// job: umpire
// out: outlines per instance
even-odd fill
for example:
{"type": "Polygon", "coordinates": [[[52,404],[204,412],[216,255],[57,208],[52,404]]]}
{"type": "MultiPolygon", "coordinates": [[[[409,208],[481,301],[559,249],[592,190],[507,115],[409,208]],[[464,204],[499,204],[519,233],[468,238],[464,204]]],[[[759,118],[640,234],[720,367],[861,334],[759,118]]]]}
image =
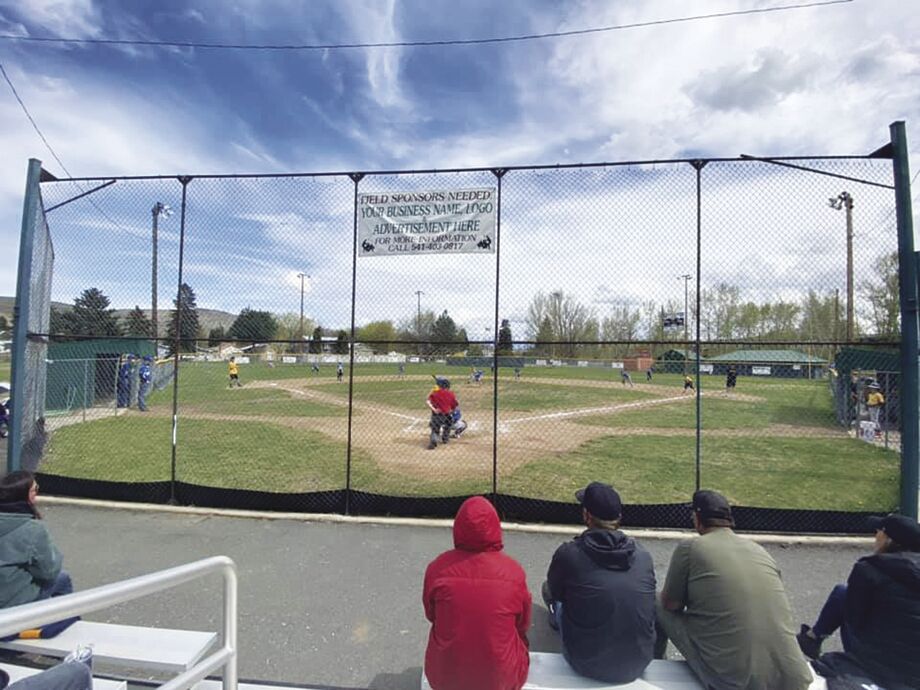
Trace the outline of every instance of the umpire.
{"type": "Polygon", "coordinates": [[[457,398],[450,389],[450,383],[448,379],[441,377],[435,376],[436,388],[430,393],[427,399],[427,403],[431,411],[430,426],[430,438],[427,450],[436,449],[439,438],[443,444],[448,443],[452,420],[452,413],[458,406],[457,398]]]}

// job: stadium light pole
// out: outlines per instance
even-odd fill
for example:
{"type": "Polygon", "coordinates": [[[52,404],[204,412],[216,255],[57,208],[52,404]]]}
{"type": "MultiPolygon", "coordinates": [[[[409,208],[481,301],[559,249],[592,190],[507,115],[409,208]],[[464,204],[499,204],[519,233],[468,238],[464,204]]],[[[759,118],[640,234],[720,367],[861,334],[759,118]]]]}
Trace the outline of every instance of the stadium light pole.
{"type": "Polygon", "coordinates": [[[844,190],[838,196],[828,199],[828,205],[835,210],[845,209],[846,215],[847,266],[846,287],[847,294],[846,333],[846,339],[848,343],[852,340],[854,325],[854,303],[853,280],[854,276],[853,259],[853,219],[852,215],[853,203],[853,196],[844,190]]]}
{"type": "Polygon", "coordinates": [[[304,347],[304,279],[310,277],[309,275],[301,272],[297,274],[300,279],[300,324],[299,328],[300,352],[303,355],[304,347]]]}
{"type": "Polygon", "coordinates": [[[677,277],[685,281],[685,309],[684,314],[685,348],[684,373],[687,374],[687,366],[689,359],[689,344],[688,325],[689,321],[688,317],[689,297],[689,281],[694,277],[690,274],[684,274],[677,277]]]}
{"type": "MultiPolygon", "coordinates": [[[[421,295],[426,294],[422,291],[418,289],[415,293],[417,297],[417,313],[416,326],[417,338],[421,339],[420,323],[421,305],[421,295]]],[[[421,342],[419,342],[418,350],[421,355],[421,342]]]]}
{"type": "Polygon", "coordinates": [[[155,343],[155,351],[159,333],[158,326],[157,282],[158,268],[158,220],[160,216],[167,218],[173,213],[169,206],[157,200],[152,209],[152,292],[151,309],[152,333],[155,343]]]}

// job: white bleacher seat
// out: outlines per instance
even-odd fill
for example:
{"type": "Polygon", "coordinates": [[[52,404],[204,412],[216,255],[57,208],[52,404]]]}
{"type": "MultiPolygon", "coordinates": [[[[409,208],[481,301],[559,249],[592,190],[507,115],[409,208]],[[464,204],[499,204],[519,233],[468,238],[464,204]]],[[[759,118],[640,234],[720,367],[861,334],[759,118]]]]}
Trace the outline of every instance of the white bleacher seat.
{"type": "MultiPolygon", "coordinates": [[[[282,686],[276,685],[239,682],[237,686],[239,690],[322,690],[299,685],[295,686],[287,685],[282,686]]],[[[193,690],[222,690],[222,682],[219,680],[204,680],[193,686],[193,690]]]]}
{"type": "MultiPolygon", "coordinates": [[[[704,690],[685,661],[673,661],[653,660],[640,679],[627,684],[615,685],[589,679],[579,675],[573,671],[561,654],[531,652],[529,676],[523,690],[704,690]]],[[[826,684],[823,678],[816,677],[808,690],[826,690],[826,684]]],[[[432,690],[423,671],[421,682],[421,690],[432,690]]]]}
{"type": "Polygon", "coordinates": [[[178,672],[187,670],[201,659],[217,638],[217,633],[108,624],[85,621],[78,621],[59,635],[50,639],[19,639],[0,643],[0,648],[54,657],[64,657],[80,644],[93,644],[94,658],[97,662],[163,671],[178,672]]]}
{"type": "MultiPolygon", "coordinates": [[[[11,683],[15,682],[24,678],[40,673],[41,670],[7,663],[0,663],[0,668],[8,674],[11,683]]],[[[93,677],[93,690],[127,690],[127,683],[124,681],[120,681],[101,679],[93,677]]]]}

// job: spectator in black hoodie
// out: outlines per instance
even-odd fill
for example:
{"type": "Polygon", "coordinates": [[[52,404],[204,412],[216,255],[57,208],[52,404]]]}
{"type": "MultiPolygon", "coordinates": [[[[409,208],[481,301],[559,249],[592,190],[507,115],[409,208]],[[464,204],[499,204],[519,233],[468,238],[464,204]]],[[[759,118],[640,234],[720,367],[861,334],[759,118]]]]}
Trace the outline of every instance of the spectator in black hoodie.
{"type": "Polygon", "coordinates": [[[655,605],[656,583],[651,555],[643,547],[619,530],[622,508],[620,497],[610,485],[594,482],[576,493],[587,529],[575,539],[560,546],[554,554],[543,589],[543,597],[550,611],[550,625],[561,634],[564,657],[572,668],[583,676],[610,683],[630,683],[640,676],[652,659],[655,636],[655,605]]]}
{"type": "Polygon", "coordinates": [[[832,678],[842,675],[866,677],[890,690],[906,688],[920,688],[920,641],[920,525],[912,518],[901,515],[890,515],[883,518],[871,518],[871,526],[876,529],[874,554],[858,559],[850,574],[846,584],[837,585],[830,594],[814,626],[803,625],[797,638],[802,651],[815,661],[814,665],[819,674],[832,678]],[[840,628],[844,652],[820,655],[821,642],[840,628]]]}

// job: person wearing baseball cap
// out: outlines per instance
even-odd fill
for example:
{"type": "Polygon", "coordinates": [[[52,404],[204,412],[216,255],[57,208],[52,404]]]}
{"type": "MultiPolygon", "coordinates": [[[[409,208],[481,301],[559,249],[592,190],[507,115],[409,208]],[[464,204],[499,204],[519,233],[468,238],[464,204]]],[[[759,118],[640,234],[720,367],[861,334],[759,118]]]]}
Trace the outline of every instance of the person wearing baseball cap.
{"type": "Polygon", "coordinates": [[[831,677],[844,673],[864,677],[890,690],[920,687],[920,578],[920,524],[911,517],[896,514],[869,518],[867,527],[876,530],[873,554],[859,559],[851,571],[846,583],[834,587],[813,626],[803,625],[797,638],[802,651],[816,661],[814,665],[819,674],[831,677]],[[839,628],[844,652],[821,655],[821,644],[839,628]]]}
{"type": "Polygon", "coordinates": [[[616,490],[608,484],[593,482],[574,494],[582,508],[582,516],[587,528],[582,534],[558,547],[553,556],[543,588],[543,598],[550,612],[550,625],[561,634],[564,658],[575,671],[584,676],[609,683],[630,683],[641,675],[652,659],[655,636],[655,579],[652,557],[643,547],[619,529],[622,513],[622,502],[616,490]]]}
{"type": "Polygon", "coordinates": [[[812,683],[813,675],[797,645],[791,609],[778,568],[770,555],[759,544],[735,534],[731,505],[722,494],[708,489],[695,492],[692,501],[692,522],[699,536],[680,543],[673,553],[656,613],[659,631],[655,652],[656,658],[664,658],[669,638],[682,654],[704,687],[720,690],[805,690],[812,683]]]}

